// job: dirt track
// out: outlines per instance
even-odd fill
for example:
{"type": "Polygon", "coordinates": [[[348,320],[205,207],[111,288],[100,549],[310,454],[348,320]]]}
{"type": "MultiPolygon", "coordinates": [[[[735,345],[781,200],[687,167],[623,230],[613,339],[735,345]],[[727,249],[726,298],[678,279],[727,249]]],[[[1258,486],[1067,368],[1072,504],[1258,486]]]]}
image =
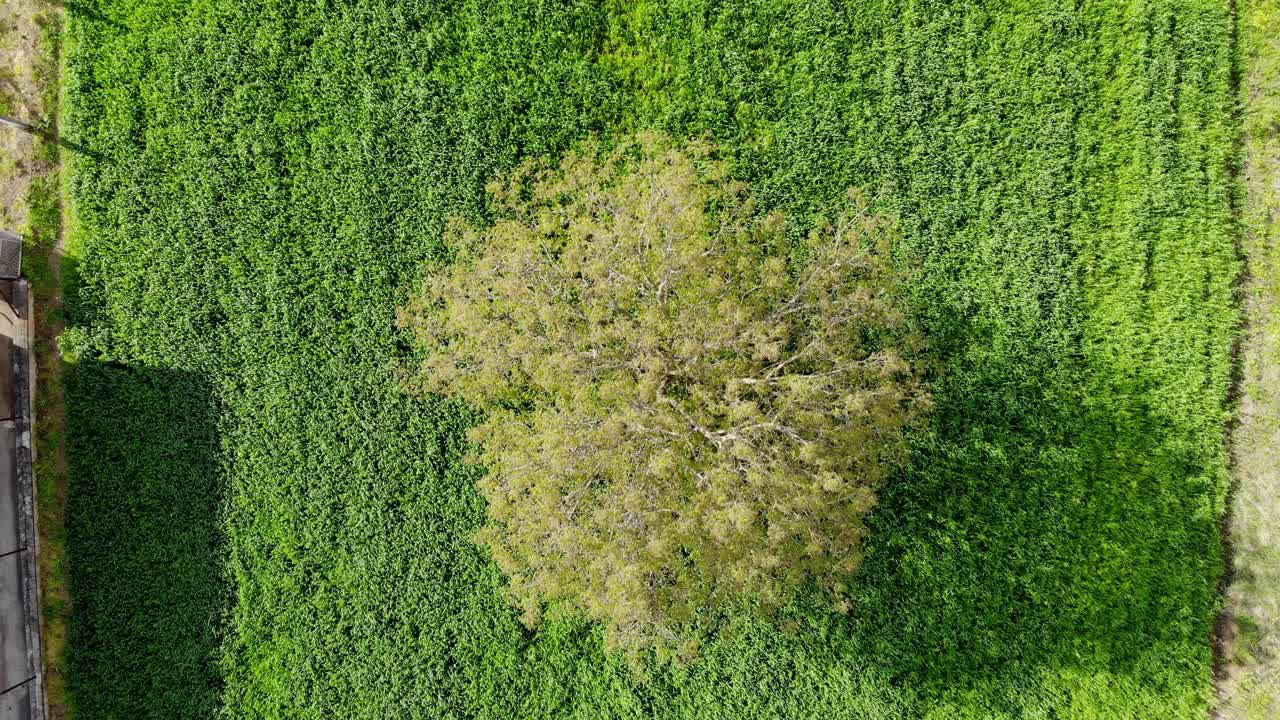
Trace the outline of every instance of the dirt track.
{"type": "Polygon", "coordinates": [[[1243,178],[1246,192],[1242,209],[1242,250],[1248,267],[1243,285],[1244,335],[1241,343],[1238,420],[1232,439],[1232,456],[1235,473],[1230,535],[1232,564],[1219,640],[1223,654],[1219,680],[1221,701],[1217,716],[1225,720],[1258,720],[1280,717],[1280,526],[1275,522],[1280,513],[1280,0],[1241,0],[1240,6],[1240,36],[1245,73],[1242,90],[1244,95],[1244,153],[1243,178]]]}
{"type": "MultiPolygon", "coordinates": [[[[0,47],[4,50],[0,64],[0,108],[7,114],[34,125],[41,125],[45,116],[40,106],[41,94],[35,86],[33,69],[39,54],[40,27],[36,24],[31,0],[0,0],[0,47]]],[[[34,144],[31,135],[4,127],[0,132],[0,201],[0,225],[21,230],[27,225],[26,195],[32,176],[47,169],[38,166],[34,156],[34,144]]]]}

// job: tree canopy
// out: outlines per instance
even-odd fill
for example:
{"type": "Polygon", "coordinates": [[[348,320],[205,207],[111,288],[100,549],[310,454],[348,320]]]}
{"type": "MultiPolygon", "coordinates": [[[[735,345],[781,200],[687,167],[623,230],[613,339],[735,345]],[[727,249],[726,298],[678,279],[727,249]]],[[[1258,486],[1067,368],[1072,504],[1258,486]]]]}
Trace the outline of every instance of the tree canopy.
{"type": "Polygon", "coordinates": [[[848,609],[846,581],[857,569],[878,482],[905,456],[904,431],[929,405],[915,358],[924,340],[910,330],[890,252],[896,230],[853,190],[834,220],[818,223],[802,243],[789,242],[783,215],[759,212],[745,184],[734,181],[707,142],[676,143],[663,135],[641,134],[606,150],[592,144],[554,164],[527,162],[490,187],[499,220],[489,225],[453,219],[445,235],[451,258],[433,266],[399,317],[426,352],[408,380],[419,391],[459,395],[487,412],[474,431],[475,459],[489,470],[480,482],[490,521],[477,535],[510,579],[510,593],[532,626],[549,603],[573,607],[602,622],[611,645],[638,648],[675,639],[700,610],[740,599],[767,614],[812,580],[831,594],[834,607],[848,609]]]}

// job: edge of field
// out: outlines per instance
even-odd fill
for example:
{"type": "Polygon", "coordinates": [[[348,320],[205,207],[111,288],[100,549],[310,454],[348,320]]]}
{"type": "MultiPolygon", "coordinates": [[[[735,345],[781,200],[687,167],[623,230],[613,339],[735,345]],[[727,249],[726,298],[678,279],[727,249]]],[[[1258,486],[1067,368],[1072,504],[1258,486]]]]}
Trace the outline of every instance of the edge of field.
{"type": "Polygon", "coordinates": [[[1280,536],[1273,521],[1280,513],[1280,0],[1241,0],[1238,5],[1240,42],[1243,71],[1241,90],[1243,127],[1242,182],[1244,195],[1241,213],[1242,249],[1248,269],[1242,281],[1241,298],[1245,321],[1239,351],[1238,409],[1232,441],[1234,488],[1230,519],[1231,564],[1220,633],[1221,660],[1217,717],[1223,720],[1262,720],[1280,715],[1280,536]]]}
{"type": "Polygon", "coordinates": [[[63,283],[64,233],[70,225],[65,164],[69,157],[59,135],[62,110],[63,43],[65,14],[60,3],[35,0],[0,0],[1,32],[10,60],[1,70],[5,71],[4,111],[38,128],[38,133],[16,133],[0,170],[0,184],[9,188],[5,220],[19,230],[24,238],[23,272],[32,290],[35,331],[33,346],[36,375],[33,450],[36,500],[42,643],[47,710],[49,720],[62,720],[71,716],[67,687],[66,649],[70,604],[64,516],[67,493],[67,469],[64,452],[65,428],[62,361],[57,341],[63,327],[63,283]]]}
{"type": "MultiPolygon", "coordinates": [[[[63,272],[65,259],[74,257],[67,249],[75,227],[69,184],[73,154],[64,146],[58,148],[58,158],[51,184],[57,202],[56,228],[50,228],[52,241],[37,258],[45,273],[41,283],[32,282],[36,325],[34,348],[37,370],[35,449],[39,522],[42,534],[41,577],[45,590],[42,602],[48,716],[52,720],[74,717],[74,706],[67,687],[67,637],[71,614],[70,576],[66,543],[66,511],[69,478],[65,444],[66,430],[64,384],[64,363],[57,341],[64,328],[64,291],[68,284],[63,272]]],[[[66,12],[55,13],[56,36],[48,48],[54,68],[50,74],[53,130],[60,134],[65,100],[62,80],[65,75],[66,12]]]]}

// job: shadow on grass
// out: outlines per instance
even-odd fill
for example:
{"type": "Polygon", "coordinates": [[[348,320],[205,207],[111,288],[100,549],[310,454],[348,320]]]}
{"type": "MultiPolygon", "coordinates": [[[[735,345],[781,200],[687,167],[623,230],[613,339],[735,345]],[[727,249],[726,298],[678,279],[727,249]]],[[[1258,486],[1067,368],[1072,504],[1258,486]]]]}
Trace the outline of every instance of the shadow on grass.
{"type": "Polygon", "coordinates": [[[44,0],[49,5],[61,8],[70,15],[81,17],[120,29],[124,29],[124,25],[108,17],[94,8],[89,3],[72,0],[44,0]]]}
{"type": "Polygon", "coordinates": [[[180,371],[84,361],[68,366],[66,390],[68,429],[69,493],[67,515],[71,594],[74,611],[70,630],[69,685],[82,718],[207,718],[216,715],[221,687],[216,655],[221,623],[229,603],[220,524],[223,489],[215,406],[208,383],[200,376],[180,371]]]}

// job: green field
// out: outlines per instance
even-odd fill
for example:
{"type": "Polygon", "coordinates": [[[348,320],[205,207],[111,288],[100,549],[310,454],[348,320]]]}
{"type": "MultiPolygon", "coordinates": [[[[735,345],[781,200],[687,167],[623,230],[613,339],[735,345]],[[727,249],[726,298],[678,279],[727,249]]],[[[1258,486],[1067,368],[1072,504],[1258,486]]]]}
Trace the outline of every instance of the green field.
{"type": "Polygon", "coordinates": [[[74,606],[70,690],[82,718],[1004,718],[1204,718],[1212,696],[1212,633],[1222,559],[1217,525],[1227,484],[1223,435],[1235,324],[1235,34],[1226,0],[611,2],[86,1],[68,4],[66,132],[82,149],[72,161],[78,284],[69,316],[81,354],[67,381],[71,477],[68,524],[74,606]],[[827,213],[850,185],[866,188],[902,227],[901,262],[919,267],[911,290],[930,338],[936,411],[912,442],[911,465],[884,487],[848,617],[807,594],[772,624],[742,622],[686,666],[651,663],[640,673],[602,652],[599,629],[565,618],[528,633],[502,595],[503,577],[468,538],[485,514],[471,470],[457,464],[471,412],[455,403],[418,400],[401,391],[393,371],[410,347],[392,321],[451,213],[486,218],[485,181],[529,155],[557,157],[579,140],[650,128],[712,139],[762,205],[804,219],[827,213]]]}

